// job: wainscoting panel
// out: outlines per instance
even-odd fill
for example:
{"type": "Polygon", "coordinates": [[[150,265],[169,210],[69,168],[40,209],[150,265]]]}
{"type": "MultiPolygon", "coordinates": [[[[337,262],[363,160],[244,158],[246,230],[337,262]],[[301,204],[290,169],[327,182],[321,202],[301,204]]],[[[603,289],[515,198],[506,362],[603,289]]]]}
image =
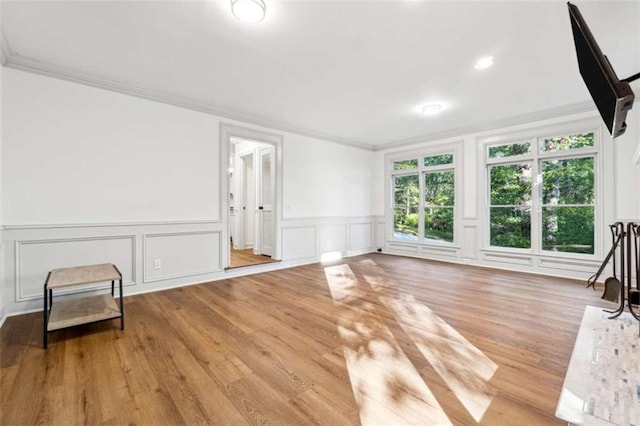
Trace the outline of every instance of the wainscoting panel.
{"type": "Polygon", "coordinates": [[[349,239],[349,251],[363,250],[368,249],[372,249],[372,241],[373,231],[371,221],[366,223],[351,223],[348,225],[349,239]]]}
{"type": "Polygon", "coordinates": [[[143,282],[151,282],[204,274],[220,271],[222,263],[221,256],[222,251],[221,242],[221,231],[206,231],[177,232],[149,234],[144,234],[144,259],[143,282]]]}
{"type": "Polygon", "coordinates": [[[387,248],[392,251],[411,253],[417,254],[419,251],[418,245],[414,244],[405,244],[390,242],[388,243],[387,244],[387,248]]]}
{"type": "Polygon", "coordinates": [[[338,224],[336,225],[323,225],[319,226],[319,253],[321,254],[333,252],[347,252],[347,241],[346,224],[338,224]]]}
{"type": "MultiPolygon", "coordinates": [[[[105,263],[112,263],[116,265],[123,275],[123,284],[128,285],[135,284],[136,268],[136,235],[131,235],[112,236],[34,240],[15,240],[15,302],[37,299],[42,297],[43,286],[49,271],[56,268],[105,263]]],[[[84,290],[94,289],[104,287],[106,283],[97,283],[85,286],[84,290]]],[[[64,290],[56,294],[65,294],[64,290]]],[[[76,287],[75,291],[83,287],[76,287]]]]}
{"type": "Polygon", "coordinates": [[[462,257],[466,259],[476,259],[477,257],[477,225],[463,225],[462,230],[462,257]]]}
{"type": "Polygon", "coordinates": [[[282,235],[283,249],[282,253],[283,260],[290,260],[313,257],[317,257],[316,248],[316,226],[296,226],[294,227],[287,227],[282,229],[282,235]]]}
{"type": "MultiPolygon", "coordinates": [[[[588,260],[575,260],[564,258],[540,257],[538,260],[538,267],[556,269],[567,271],[567,270],[579,272],[590,271],[596,272],[600,266],[600,262],[588,260]]],[[[604,280],[608,275],[602,275],[599,280],[604,280]]]]}
{"type": "Polygon", "coordinates": [[[458,249],[454,247],[441,247],[433,245],[424,245],[420,247],[420,253],[431,259],[444,260],[449,261],[453,261],[457,260],[458,254],[458,249]]]}
{"type": "MultiPolygon", "coordinates": [[[[2,307],[6,316],[42,310],[42,289],[49,270],[63,267],[102,263],[115,263],[122,272],[126,295],[149,292],[230,278],[251,273],[264,272],[320,261],[319,248],[354,255],[373,251],[373,217],[320,217],[316,218],[298,218],[283,220],[280,232],[282,261],[258,266],[225,270],[222,258],[229,245],[224,240],[226,223],[215,220],[150,222],[138,223],[100,223],[7,225],[1,230],[4,254],[0,251],[4,265],[4,287],[0,289],[4,294],[2,307]]],[[[95,283],[83,288],[88,292],[108,287],[111,283],[95,283]]]]}
{"type": "Polygon", "coordinates": [[[499,264],[507,264],[526,265],[530,266],[534,264],[534,258],[530,255],[520,255],[508,253],[492,252],[484,252],[482,256],[482,260],[489,262],[495,262],[499,264]]]}

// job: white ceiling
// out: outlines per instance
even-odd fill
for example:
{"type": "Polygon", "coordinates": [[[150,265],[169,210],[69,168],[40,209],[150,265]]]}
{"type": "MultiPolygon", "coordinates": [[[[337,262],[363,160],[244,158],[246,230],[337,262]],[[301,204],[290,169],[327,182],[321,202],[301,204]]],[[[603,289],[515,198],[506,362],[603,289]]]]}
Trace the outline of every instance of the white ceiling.
{"type": "MultiPolygon", "coordinates": [[[[230,1],[134,1],[113,2],[81,1],[2,1],[2,26],[8,46],[9,65],[62,75],[93,84],[114,86],[225,116],[347,143],[377,147],[517,122],[525,119],[593,108],[577,67],[565,1],[444,2],[390,1],[267,1],[267,18],[259,24],[243,24],[230,14],[230,1]],[[443,103],[444,111],[434,118],[420,115],[421,106],[431,102],[443,103]],[[474,70],[474,61],[485,55],[495,56],[495,65],[486,71],[474,70]]],[[[576,2],[597,40],[621,79],[640,71],[640,0],[576,2]]]]}

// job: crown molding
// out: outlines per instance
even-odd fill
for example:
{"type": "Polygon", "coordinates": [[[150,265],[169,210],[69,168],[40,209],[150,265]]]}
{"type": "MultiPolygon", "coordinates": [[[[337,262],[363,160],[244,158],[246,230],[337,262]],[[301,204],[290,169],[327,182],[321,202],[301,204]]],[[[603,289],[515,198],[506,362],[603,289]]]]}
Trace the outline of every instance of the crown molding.
{"type": "Polygon", "coordinates": [[[324,133],[291,125],[287,123],[270,120],[266,118],[201,103],[188,98],[176,96],[151,89],[127,84],[72,70],[41,61],[10,53],[7,45],[6,58],[6,66],[15,69],[42,75],[115,92],[212,115],[225,119],[237,121],[247,124],[324,140],[330,142],[371,151],[374,148],[370,145],[324,133]]]}
{"type": "Polygon", "coordinates": [[[585,102],[556,108],[519,115],[497,120],[487,121],[480,123],[439,132],[432,133],[375,146],[372,150],[379,151],[394,148],[406,147],[412,145],[429,142],[440,141],[444,139],[456,138],[466,134],[485,132],[501,128],[524,124],[575,114],[593,111],[594,107],[593,102],[585,102]]]}
{"type": "Polygon", "coordinates": [[[198,102],[188,98],[172,95],[144,87],[135,86],[68,69],[44,62],[14,54],[10,49],[4,34],[0,33],[1,37],[0,62],[7,67],[85,85],[174,106],[208,114],[221,118],[240,122],[251,125],[319,139],[338,144],[370,151],[381,151],[389,149],[407,147],[418,144],[458,137],[465,134],[477,133],[585,112],[593,111],[594,107],[591,101],[489,121],[455,128],[440,132],[436,132],[376,145],[362,143],[333,135],[315,131],[264,118],[198,102]]]}

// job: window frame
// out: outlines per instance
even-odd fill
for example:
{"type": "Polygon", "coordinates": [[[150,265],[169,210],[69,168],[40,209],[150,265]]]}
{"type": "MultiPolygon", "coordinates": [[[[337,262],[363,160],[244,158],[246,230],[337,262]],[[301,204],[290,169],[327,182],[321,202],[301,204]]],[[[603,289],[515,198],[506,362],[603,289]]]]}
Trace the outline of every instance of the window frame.
{"type": "Polygon", "coordinates": [[[385,217],[386,226],[385,230],[387,234],[386,242],[403,243],[415,245],[427,245],[453,247],[458,248],[461,235],[461,193],[463,152],[462,151],[463,142],[457,141],[451,143],[443,144],[411,150],[391,153],[385,156],[385,177],[387,184],[387,193],[385,217]],[[425,174],[443,171],[454,171],[453,235],[453,241],[449,242],[425,238],[425,174]],[[410,240],[393,237],[395,225],[394,221],[395,199],[394,184],[396,176],[417,175],[419,183],[418,228],[418,240],[410,240]],[[424,158],[448,154],[453,156],[452,163],[432,166],[424,166],[424,158]],[[394,170],[394,162],[418,159],[418,167],[413,169],[394,170]]]}
{"type": "Polygon", "coordinates": [[[603,166],[602,129],[593,119],[579,122],[530,130],[524,132],[492,136],[480,140],[481,157],[484,168],[484,176],[482,191],[484,202],[483,216],[481,220],[483,231],[483,250],[488,251],[543,256],[563,257],[581,259],[592,259],[601,257],[600,249],[603,236],[603,209],[602,205],[603,195],[603,166]],[[594,158],[594,241],[593,254],[552,251],[543,249],[542,217],[544,206],[543,201],[542,162],[556,159],[577,159],[580,158],[594,158]],[[497,165],[505,165],[530,162],[532,171],[531,208],[531,239],[530,248],[501,247],[491,245],[491,226],[490,219],[491,197],[490,167],[497,165]],[[545,139],[587,133],[594,133],[594,143],[592,147],[583,147],[574,149],[540,152],[541,141],[545,139]],[[509,157],[489,158],[489,147],[521,143],[531,142],[531,152],[509,157]]]}

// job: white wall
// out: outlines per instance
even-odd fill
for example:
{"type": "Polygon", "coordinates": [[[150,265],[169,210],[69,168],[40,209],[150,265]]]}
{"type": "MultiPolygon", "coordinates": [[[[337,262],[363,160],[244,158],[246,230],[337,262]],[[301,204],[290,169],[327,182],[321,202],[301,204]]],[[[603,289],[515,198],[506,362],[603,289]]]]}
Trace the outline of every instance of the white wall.
{"type": "MultiPolygon", "coordinates": [[[[613,140],[609,137],[605,137],[605,144],[610,144],[613,148],[615,155],[615,161],[613,173],[615,185],[615,205],[614,218],[624,220],[636,220],[640,219],[640,205],[639,201],[640,195],[640,167],[634,164],[634,157],[636,149],[640,146],[640,114],[635,114],[632,109],[627,116],[627,130],[625,134],[613,140]]],[[[634,107],[640,110],[640,102],[635,102],[634,107]]],[[[640,97],[640,93],[636,93],[636,97],[640,97]]]]}
{"type": "Polygon", "coordinates": [[[219,174],[218,118],[209,115],[15,70],[7,69],[5,73],[5,177],[3,215],[6,224],[87,223],[183,220],[220,220],[218,184],[219,174]]]}
{"type": "Polygon", "coordinates": [[[245,270],[224,271],[223,259],[229,243],[223,237],[228,225],[227,213],[222,211],[221,179],[227,179],[228,159],[220,159],[220,124],[225,123],[281,135],[283,140],[283,183],[282,206],[288,207],[281,222],[282,263],[252,267],[252,273],[317,261],[323,252],[338,250],[348,255],[371,251],[374,243],[370,185],[372,152],[303,136],[250,125],[197,112],[57,79],[6,68],[4,72],[3,116],[2,199],[6,270],[5,310],[9,314],[41,309],[42,285],[49,269],[91,263],[114,262],[123,272],[125,295],[226,278],[249,273],[245,270]],[[161,269],[154,268],[154,260],[161,260],[161,269]]]}
{"type": "Polygon", "coordinates": [[[6,298],[5,291],[5,270],[4,257],[5,245],[3,241],[3,232],[2,228],[3,224],[2,211],[3,177],[2,164],[3,138],[4,130],[2,116],[3,118],[2,101],[4,67],[0,65],[0,327],[5,320],[5,302],[6,298]]]}
{"type": "Polygon", "coordinates": [[[321,140],[303,136],[296,136],[296,143],[288,143],[285,136],[284,159],[284,173],[283,228],[282,232],[283,250],[283,258],[296,259],[312,256],[317,258],[326,253],[339,252],[345,254],[367,252],[375,249],[375,223],[371,215],[372,191],[377,189],[371,185],[373,170],[372,164],[374,156],[374,152],[337,144],[329,144],[321,140]]]}
{"type": "MultiPolygon", "coordinates": [[[[3,232],[2,202],[3,184],[2,160],[3,140],[4,129],[3,124],[3,110],[2,106],[3,100],[3,76],[5,71],[4,67],[6,58],[4,58],[4,54],[0,50],[0,327],[3,323],[5,318],[5,282],[4,245],[2,236],[3,232]]],[[[1,21],[2,23],[2,3],[0,0],[0,46],[2,42],[3,35],[1,21]]]]}
{"type": "Polygon", "coordinates": [[[371,181],[373,170],[372,165],[373,153],[347,146],[335,144],[328,144],[324,141],[304,136],[298,136],[296,144],[286,144],[284,151],[284,218],[348,216],[367,216],[371,215],[372,190],[371,181]]]}

